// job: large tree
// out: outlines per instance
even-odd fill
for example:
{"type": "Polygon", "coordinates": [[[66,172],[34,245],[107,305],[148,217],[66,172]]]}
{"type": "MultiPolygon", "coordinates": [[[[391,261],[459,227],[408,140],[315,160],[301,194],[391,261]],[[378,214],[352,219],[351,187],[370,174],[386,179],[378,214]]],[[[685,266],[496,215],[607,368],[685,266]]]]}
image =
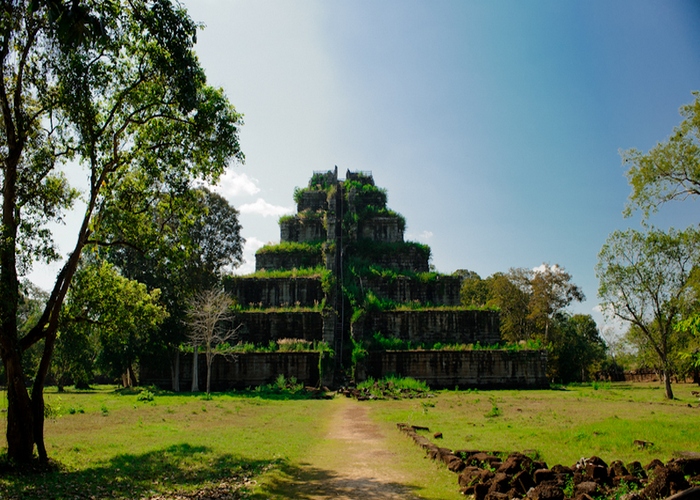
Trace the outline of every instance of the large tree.
{"type": "Polygon", "coordinates": [[[684,231],[672,230],[665,232],[653,229],[645,233],[633,230],[617,231],[610,235],[599,254],[596,274],[599,280],[599,293],[604,311],[629,323],[656,354],[656,365],[664,380],[666,398],[673,399],[670,376],[673,372],[672,355],[677,351],[675,326],[687,313],[697,307],[697,298],[693,285],[693,273],[700,264],[700,232],[693,227],[684,231]]]}
{"type": "Polygon", "coordinates": [[[160,290],[147,291],[146,285],[121,276],[113,266],[106,262],[93,262],[81,267],[76,274],[64,306],[58,341],[59,358],[71,363],[70,367],[77,367],[75,357],[83,354],[95,362],[113,378],[121,377],[124,386],[136,385],[134,366],[138,360],[151,331],[155,330],[167,316],[165,308],[160,302],[160,290]],[[96,350],[90,353],[91,346],[96,350]]]}
{"type": "MultiPolygon", "coordinates": [[[[223,197],[201,186],[183,193],[174,200],[166,199],[139,212],[141,219],[138,224],[141,241],[137,243],[135,237],[128,238],[136,243],[129,246],[108,247],[104,253],[105,257],[119,268],[123,275],[146,284],[151,289],[160,289],[162,302],[167,306],[169,316],[160,328],[145,344],[142,356],[151,366],[169,357],[171,361],[172,385],[173,390],[179,390],[179,373],[180,345],[186,341],[183,325],[188,302],[199,292],[219,286],[224,273],[240,264],[244,240],[241,236],[237,211],[223,197]],[[153,245],[147,244],[153,237],[150,233],[156,234],[167,244],[153,245]]],[[[114,231],[112,238],[121,239],[130,226],[105,228],[114,231]]]]}
{"type": "Polygon", "coordinates": [[[629,217],[635,209],[641,209],[645,218],[658,209],[660,205],[672,200],[682,200],[700,195],[700,92],[695,91],[695,101],[680,108],[680,112],[684,119],[674,130],[669,138],[659,143],[646,154],[634,148],[622,153],[623,163],[628,166],[627,176],[632,189],[624,214],[629,217]]]}
{"type": "MultiPolygon", "coordinates": [[[[6,370],[8,403],[7,426],[8,456],[19,463],[32,459],[35,443],[41,460],[48,459],[43,440],[44,401],[43,388],[53,352],[61,308],[85,247],[91,245],[111,246],[130,242],[97,238],[101,225],[130,217],[139,206],[133,200],[177,199],[177,194],[190,189],[193,179],[215,181],[231,158],[242,158],[238,143],[239,116],[221,91],[209,86],[193,51],[197,27],[183,9],[169,0],[17,0],[4,2],[0,25],[0,154],[2,158],[2,223],[0,243],[0,353],[6,370]],[[34,260],[57,258],[47,224],[60,218],[78,195],[60,172],[68,158],[86,170],[87,185],[80,194],[84,203],[83,219],[75,235],[75,243],[58,275],[40,317],[24,336],[19,334],[17,324],[19,293],[18,276],[27,271],[34,260]],[[23,353],[43,339],[43,352],[36,374],[26,374],[22,367],[23,353]],[[34,379],[30,393],[26,379],[34,379]]],[[[134,226],[128,236],[140,232],[134,226]]]]}

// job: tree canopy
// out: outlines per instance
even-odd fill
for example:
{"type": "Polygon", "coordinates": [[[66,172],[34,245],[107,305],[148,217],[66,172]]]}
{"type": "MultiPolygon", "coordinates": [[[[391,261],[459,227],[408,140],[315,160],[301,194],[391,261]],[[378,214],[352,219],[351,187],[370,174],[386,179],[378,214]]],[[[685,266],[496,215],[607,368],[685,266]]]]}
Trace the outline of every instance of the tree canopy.
{"type": "MultiPolygon", "coordinates": [[[[61,308],[85,247],[127,245],[140,234],[144,208],[175,200],[192,187],[194,180],[215,181],[231,159],[244,160],[237,138],[242,119],[220,89],[209,86],[193,50],[197,27],[180,5],[169,0],[18,0],[4,3],[0,26],[0,154],[2,158],[2,222],[0,244],[0,351],[8,380],[8,456],[20,463],[31,459],[35,443],[41,459],[47,458],[43,440],[43,387],[50,365],[58,328],[61,308]],[[83,217],[72,249],[58,275],[41,314],[25,335],[18,332],[19,276],[27,272],[34,261],[58,258],[47,223],[61,219],[79,196],[84,206],[83,217]],[[22,354],[42,339],[44,343],[39,368],[33,376],[22,371],[22,354]],[[87,186],[71,187],[62,169],[80,166],[86,171],[87,186]],[[34,380],[30,395],[24,382],[28,377],[34,380]],[[105,227],[121,227],[123,231],[99,231],[105,227]],[[102,239],[104,234],[120,237],[102,239]]],[[[160,234],[149,231],[153,244],[160,242],[160,234]]]]}
{"type": "Polygon", "coordinates": [[[647,343],[656,355],[656,366],[661,372],[665,381],[666,398],[673,399],[670,377],[673,372],[673,355],[678,349],[678,337],[675,333],[675,324],[697,307],[698,298],[693,287],[693,276],[700,265],[700,230],[689,228],[684,231],[672,230],[666,232],[654,229],[644,232],[634,230],[618,231],[611,234],[599,253],[596,274],[599,280],[599,295],[604,312],[619,318],[634,326],[643,341],[647,343]]]}
{"type": "Polygon", "coordinates": [[[622,153],[623,163],[628,166],[627,176],[632,189],[624,214],[629,217],[636,209],[641,209],[645,219],[663,204],[672,200],[681,200],[697,197],[700,193],[700,92],[695,91],[695,101],[680,108],[680,114],[684,119],[673,131],[669,138],[659,143],[646,154],[634,148],[622,153]]]}

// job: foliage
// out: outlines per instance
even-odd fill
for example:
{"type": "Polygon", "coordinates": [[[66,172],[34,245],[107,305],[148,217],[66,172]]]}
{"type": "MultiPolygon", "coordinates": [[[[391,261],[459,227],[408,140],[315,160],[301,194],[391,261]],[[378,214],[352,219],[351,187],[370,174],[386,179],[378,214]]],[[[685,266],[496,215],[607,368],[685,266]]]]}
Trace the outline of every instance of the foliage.
{"type": "Polygon", "coordinates": [[[260,270],[244,276],[227,276],[222,279],[225,287],[227,282],[240,279],[257,278],[321,278],[322,280],[331,278],[331,272],[323,266],[315,266],[317,267],[301,268],[296,268],[284,270],[260,270]]]}
{"type": "Polygon", "coordinates": [[[402,350],[431,350],[454,351],[493,350],[506,350],[510,351],[533,350],[541,350],[543,347],[539,340],[522,341],[518,343],[498,343],[490,345],[483,345],[479,342],[467,344],[463,343],[425,342],[415,342],[395,337],[388,337],[379,332],[374,332],[368,348],[373,351],[402,350]]]}
{"type": "Polygon", "coordinates": [[[99,238],[99,232],[105,225],[123,227],[125,237],[137,234],[140,228],[132,222],[145,202],[166,197],[173,199],[196,179],[214,182],[231,159],[244,159],[237,140],[241,118],[220,90],[207,86],[205,75],[193,51],[197,27],[179,4],[164,0],[132,0],[68,2],[19,0],[5,4],[0,29],[0,65],[4,72],[0,84],[0,112],[2,116],[3,209],[0,242],[0,340],[6,372],[10,381],[8,417],[9,456],[20,463],[31,460],[35,443],[41,459],[48,460],[43,439],[43,388],[52,358],[62,305],[85,246],[125,244],[128,240],[99,238]],[[25,336],[20,337],[17,330],[18,276],[27,272],[33,261],[57,259],[48,224],[60,220],[78,194],[60,170],[69,159],[86,170],[87,185],[81,196],[86,206],[73,247],[56,280],[40,318],[25,336]],[[22,372],[21,354],[43,339],[43,350],[36,376],[22,372]],[[34,378],[30,396],[25,384],[26,378],[34,378]]]}
{"type": "MultiPolygon", "coordinates": [[[[132,238],[133,246],[110,246],[101,252],[108,260],[116,265],[125,276],[143,282],[151,289],[160,289],[162,300],[171,315],[144,347],[143,356],[151,363],[167,357],[168,352],[174,352],[178,345],[185,341],[182,325],[188,301],[198,290],[210,288],[217,285],[225,271],[240,264],[242,257],[242,246],[244,241],[241,237],[237,211],[221,196],[203,187],[197,187],[183,192],[173,199],[164,198],[138,212],[144,217],[133,222],[139,230],[140,236],[132,238]],[[151,236],[154,232],[158,234],[158,244],[151,243],[156,240],[151,236]]],[[[117,227],[103,227],[102,234],[113,230],[118,235],[121,229],[117,227]]]]}
{"type": "Polygon", "coordinates": [[[602,301],[601,305],[604,312],[628,322],[637,334],[631,339],[638,341],[641,348],[648,347],[654,353],[655,365],[663,374],[665,380],[666,396],[673,399],[670,378],[673,368],[673,355],[685,341],[674,326],[680,320],[697,307],[697,297],[693,288],[693,273],[700,263],[700,231],[691,227],[684,231],[671,230],[666,233],[655,229],[642,233],[634,230],[618,231],[611,234],[599,254],[596,272],[600,284],[598,294],[602,301]]]}
{"type": "Polygon", "coordinates": [[[78,270],[64,305],[56,346],[56,358],[53,373],[58,382],[71,378],[77,383],[89,381],[95,365],[99,366],[111,377],[118,378],[125,374],[124,385],[136,385],[134,366],[150,336],[168,315],[160,301],[160,290],[148,291],[144,284],[125,278],[110,264],[104,261],[89,263],[78,270]]]}
{"type": "Polygon", "coordinates": [[[574,314],[576,315],[561,314],[555,318],[555,325],[549,347],[549,353],[547,364],[549,378],[560,383],[583,382],[590,380],[593,374],[601,370],[606,357],[606,346],[599,333],[595,320],[590,315],[574,314]]]}
{"type": "Polygon", "coordinates": [[[256,251],[256,255],[269,254],[284,254],[305,253],[309,253],[313,254],[320,253],[322,244],[322,242],[298,242],[286,241],[278,244],[265,245],[256,251]]]}
{"type": "Polygon", "coordinates": [[[669,201],[696,198],[700,193],[700,92],[694,91],[694,102],[681,106],[680,113],[684,119],[673,131],[670,137],[657,145],[645,154],[634,148],[622,153],[623,164],[628,166],[627,177],[632,189],[625,211],[625,216],[629,216],[637,209],[641,209],[645,219],[658,210],[659,206],[669,201]]]}
{"type": "Polygon", "coordinates": [[[398,399],[420,397],[425,397],[430,389],[428,385],[423,381],[419,381],[411,377],[388,376],[376,381],[371,377],[357,385],[357,390],[365,393],[375,399],[398,399]]]}

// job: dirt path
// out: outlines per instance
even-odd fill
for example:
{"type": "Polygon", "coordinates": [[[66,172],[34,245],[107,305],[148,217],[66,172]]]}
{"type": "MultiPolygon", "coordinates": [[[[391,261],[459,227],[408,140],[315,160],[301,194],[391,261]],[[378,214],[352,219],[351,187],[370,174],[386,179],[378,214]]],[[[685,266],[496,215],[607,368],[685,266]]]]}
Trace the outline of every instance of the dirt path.
{"type": "Polygon", "coordinates": [[[330,499],[419,499],[407,484],[409,479],[398,467],[395,454],[388,450],[385,445],[385,437],[379,427],[368,418],[368,406],[354,400],[343,398],[334,402],[337,406],[322,444],[310,450],[306,462],[286,471],[286,478],[275,485],[269,493],[287,494],[294,498],[313,500],[330,499]]]}

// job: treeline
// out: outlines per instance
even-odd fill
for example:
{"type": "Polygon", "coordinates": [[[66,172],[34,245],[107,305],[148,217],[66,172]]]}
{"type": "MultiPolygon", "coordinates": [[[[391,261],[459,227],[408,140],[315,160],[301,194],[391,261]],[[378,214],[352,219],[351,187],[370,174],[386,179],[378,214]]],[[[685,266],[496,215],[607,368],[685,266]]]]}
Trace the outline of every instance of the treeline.
{"type": "MultiPolygon", "coordinates": [[[[144,205],[143,217],[138,226],[140,245],[107,245],[84,255],[62,307],[49,378],[61,390],[68,384],[84,389],[96,380],[119,381],[125,386],[137,385],[138,363],[145,361],[156,365],[174,359],[182,345],[191,343],[186,324],[188,307],[201,291],[220,288],[223,275],[241,263],[243,240],[240,235],[238,212],[221,196],[203,187],[198,187],[181,193],[176,207],[168,200],[144,205]],[[148,244],[156,231],[160,241],[156,244],[148,244]]],[[[26,281],[23,285],[18,318],[20,331],[30,328],[42,313],[49,294],[26,281]]],[[[27,351],[22,361],[27,374],[35,372],[43,353],[43,343],[39,342],[27,351]]],[[[120,239],[125,228],[104,226],[100,237],[112,240],[120,239]]]]}
{"type": "Polygon", "coordinates": [[[566,308],[575,301],[583,301],[585,297],[581,289],[571,281],[571,275],[558,265],[544,264],[536,269],[514,268],[505,273],[497,273],[482,279],[476,272],[461,270],[456,272],[462,279],[461,296],[462,304],[467,307],[492,308],[500,310],[500,322],[502,339],[514,343],[537,341],[548,351],[548,378],[556,383],[584,382],[590,380],[594,374],[615,369],[614,362],[608,357],[605,343],[594,320],[590,315],[572,314],[566,308]]]}

